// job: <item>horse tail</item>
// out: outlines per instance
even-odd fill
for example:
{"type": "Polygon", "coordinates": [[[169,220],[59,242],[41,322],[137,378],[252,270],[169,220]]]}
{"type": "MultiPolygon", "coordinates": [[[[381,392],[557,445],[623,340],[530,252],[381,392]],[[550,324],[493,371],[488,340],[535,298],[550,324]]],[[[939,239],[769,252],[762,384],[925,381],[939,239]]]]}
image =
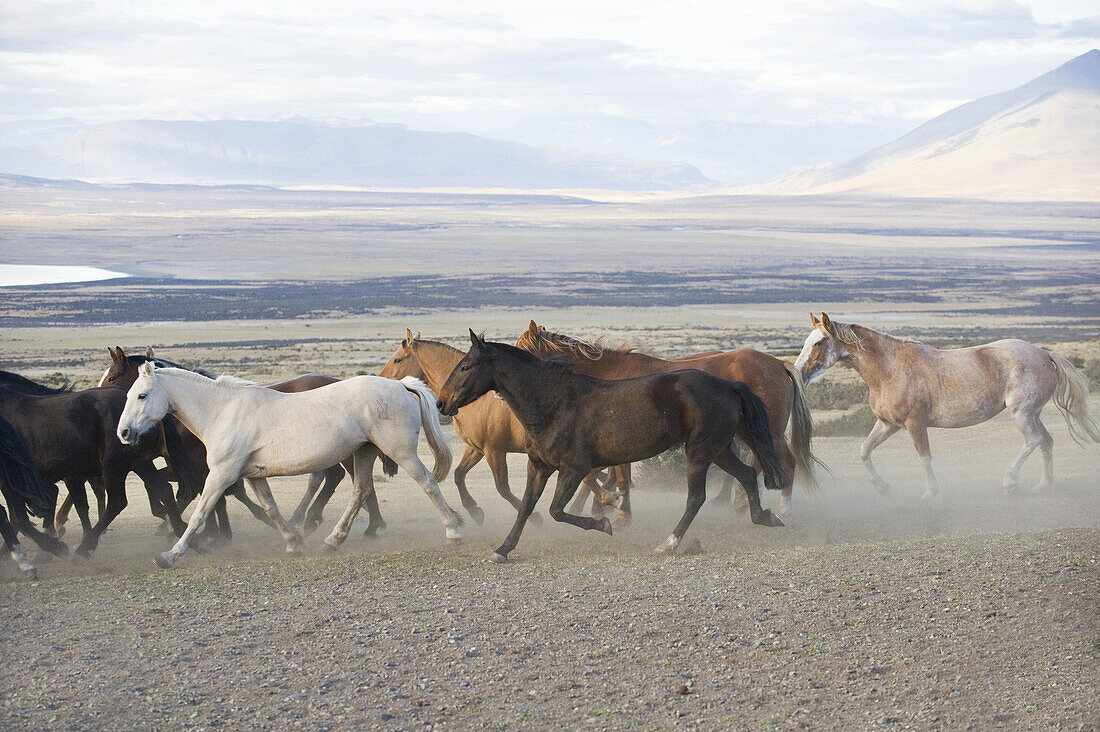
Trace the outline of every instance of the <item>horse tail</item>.
{"type": "Polygon", "coordinates": [[[791,416],[791,445],[795,460],[795,474],[803,483],[806,488],[812,491],[820,489],[814,473],[814,466],[826,467],[812,452],[812,444],[813,422],[805,392],[805,386],[800,372],[785,362],[784,367],[792,381],[794,392],[791,416]]]}
{"type": "Polygon", "coordinates": [[[442,430],[436,405],[436,396],[424,382],[417,378],[411,376],[407,376],[401,379],[401,384],[418,398],[424,431],[435,458],[433,473],[437,482],[445,480],[450,471],[452,460],[452,453],[445,435],[442,430]]]}
{"type": "Polygon", "coordinates": [[[398,470],[398,465],[392,458],[382,453],[380,453],[383,472],[387,476],[392,477],[396,475],[398,470]]]}
{"type": "Polygon", "coordinates": [[[742,404],[743,425],[747,443],[760,464],[764,477],[765,484],[769,489],[780,490],[790,486],[790,478],[785,474],[774,446],[767,409],[763,401],[752,392],[748,385],[742,382],[732,382],[736,392],[740,396],[742,404]]]}
{"type": "Polygon", "coordinates": [[[9,501],[16,499],[22,502],[31,515],[41,518],[53,518],[56,509],[57,495],[57,487],[47,485],[21,434],[6,420],[0,419],[0,487],[9,501]]]}
{"type": "Polygon", "coordinates": [[[1089,390],[1089,382],[1087,376],[1073,365],[1068,359],[1058,354],[1048,352],[1057,372],[1058,380],[1053,397],[1056,405],[1063,413],[1072,437],[1077,443],[1083,445],[1086,441],[1100,442],[1100,427],[1090,412],[1088,404],[1089,390]]]}

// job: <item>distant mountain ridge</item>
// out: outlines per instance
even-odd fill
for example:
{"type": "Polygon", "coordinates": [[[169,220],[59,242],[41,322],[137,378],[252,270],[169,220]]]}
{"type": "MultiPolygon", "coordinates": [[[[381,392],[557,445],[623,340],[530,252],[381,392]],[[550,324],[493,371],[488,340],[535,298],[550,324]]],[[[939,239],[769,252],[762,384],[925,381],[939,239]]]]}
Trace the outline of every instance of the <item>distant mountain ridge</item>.
{"type": "Polygon", "coordinates": [[[895,195],[965,197],[1017,200],[1100,200],[1100,50],[1093,50],[1015,89],[963,104],[923,124],[901,138],[845,162],[804,169],[767,186],[773,192],[801,192],[828,193],[856,191],[895,195]]]}
{"type": "Polygon", "coordinates": [[[0,172],[37,177],[122,182],[294,185],[342,185],[364,187],[600,188],[636,190],[688,189],[711,182],[694,167],[681,163],[642,160],[495,140],[469,134],[415,131],[392,125],[329,125],[297,121],[265,122],[239,121],[175,121],[139,120],[72,129],[71,125],[58,125],[59,134],[50,136],[45,127],[16,130],[10,124],[0,130],[5,139],[0,145],[0,172]]]}

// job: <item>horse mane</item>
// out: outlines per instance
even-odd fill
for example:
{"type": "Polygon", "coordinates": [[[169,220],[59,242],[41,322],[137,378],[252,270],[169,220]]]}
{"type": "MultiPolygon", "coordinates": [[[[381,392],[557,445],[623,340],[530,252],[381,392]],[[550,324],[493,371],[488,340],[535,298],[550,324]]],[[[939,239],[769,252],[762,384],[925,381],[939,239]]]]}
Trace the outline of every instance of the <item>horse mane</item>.
{"type": "Polygon", "coordinates": [[[908,337],[900,337],[855,324],[841,323],[836,321],[832,321],[831,326],[833,334],[843,343],[852,348],[857,348],[861,346],[865,337],[858,334],[855,329],[860,328],[885,337],[889,339],[906,343],[922,344],[920,340],[908,337]]]}
{"type": "Polygon", "coordinates": [[[552,367],[552,371],[562,374],[575,374],[577,365],[574,361],[564,360],[561,355],[549,359],[545,359],[532,352],[517,346],[512,346],[506,343],[491,342],[487,344],[502,350],[511,355],[529,363],[537,363],[544,366],[552,367]]]}
{"type": "Polygon", "coordinates": [[[219,386],[226,386],[235,389],[260,386],[255,382],[247,380],[228,374],[223,374],[214,378],[214,383],[219,386]]]}
{"type": "Polygon", "coordinates": [[[630,353],[637,349],[624,342],[614,346],[607,344],[603,335],[594,341],[581,340],[558,332],[542,329],[535,333],[526,330],[517,340],[516,347],[533,353],[545,353],[551,361],[557,356],[562,356],[575,359],[600,360],[606,352],[618,353],[630,353]]]}
{"type": "Polygon", "coordinates": [[[150,358],[144,355],[134,355],[126,357],[138,365],[148,362],[152,362],[155,368],[173,368],[190,371],[211,380],[216,379],[216,374],[205,368],[201,367],[189,368],[180,364],[158,357],[150,358]]]}

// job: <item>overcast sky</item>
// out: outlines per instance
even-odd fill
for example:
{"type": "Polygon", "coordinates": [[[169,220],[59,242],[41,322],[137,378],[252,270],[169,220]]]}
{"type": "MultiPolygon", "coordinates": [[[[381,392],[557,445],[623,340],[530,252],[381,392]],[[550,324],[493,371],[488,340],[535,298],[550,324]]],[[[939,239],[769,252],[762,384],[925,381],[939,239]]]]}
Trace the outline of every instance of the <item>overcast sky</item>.
{"type": "Polygon", "coordinates": [[[710,122],[914,124],[972,98],[1012,88],[1100,44],[1100,17],[1096,0],[1055,2],[878,0],[737,2],[732,0],[595,2],[588,0],[522,2],[517,0],[305,2],[293,3],[226,1],[151,2],[6,0],[0,8],[0,119],[74,117],[86,122],[141,118],[186,119],[273,119],[293,115],[402,123],[414,128],[488,133],[533,118],[607,115],[674,127],[710,122]]]}

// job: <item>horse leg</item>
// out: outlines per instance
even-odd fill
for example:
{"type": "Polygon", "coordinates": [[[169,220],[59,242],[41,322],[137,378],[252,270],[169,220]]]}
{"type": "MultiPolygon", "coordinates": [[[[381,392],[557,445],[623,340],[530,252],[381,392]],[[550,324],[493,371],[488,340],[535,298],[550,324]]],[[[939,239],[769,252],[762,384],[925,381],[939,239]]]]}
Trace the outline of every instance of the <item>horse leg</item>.
{"type": "Polygon", "coordinates": [[[656,553],[669,553],[675,551],[704,501],[706,496],[705,492],[706,474],[711,462],[688,458],[687,477],[688,491],[684,513],[672,532],[665,541],[656,548],[656,553]]]}
{"type": "MultiPolygon", "coordinates": [[[[65,530],[64,526],[73,507],[72,489],[69,480],[64,480],[67,491],[66,496],[58,508],[54,517],[52,526],[43,526],[47,531],[59,537],[63,536],[65,530]]],[[[80,488],[83,489],[83,483],[80,488]]]]}
{"type": "MultiPolygon", "coordinates": [[[[574,514],[583,514],[587,501],[590,496],[595,496],[595,491],[594,480],[591,475],[587,475],[584,479],[576,492],[575,498],[568,510],[574,514]]],[[[598,510],[599,504],[593,497],[593,514],[598,510]]]]}
{"type": "Polygon", "coordinates": [[[630,498],[632,487],[632,471],[630,463],[614,467],[612,474],[617,479],[619,496],[617,508],[620,512],[614,523],[624,528],[629,526],[632,521],[632,510],[630,498]]]}
{"type": "Polygon", "coordinates": [[[270,487],[266,478],[246,478],[245,480],[251,488],[257,499],[284,539],[286,546],[286,553],[296,556],[301,556],[303,539],[302,535],[293,528],[289,524],[281,514],[273,497],[270,487]]]}
{"type": "Polygon", "coordinates": [[[176,536],[181,536],[186,527],[172,491],[172,487],[151,461],[144,461],[134,467],[134,471],[144,483],[150,502],[151,506],[155,504],[161,506],[165,518],[170,524],[176,536]]]}
{"type": "Polygon", "coordinates": [[[860,457],[869,472],[871,482],[881,495],[886,495],[889,491],[889,485],[885,478],[875,468],[871,455],[874,450],[900,428],[879,419],[861,445],[860,457]]]}
{"type": "Polygon", "coordinates": [[[751,519],[754,524],[775,527],[784,526],[783,522],[768,509],[764,509],[760,504],[757,470],[744,463],[732,449],[727,449],[716,456],[714,461],[717,466],[737,479],[744,489],[751,519]]]}
{"type": "Polygon", "coordinates": [[[324,478],[324,484],[307,512],[303,531],[304,535],[308,535],[317,529],[323,521],[323,511],[331,499],[337,487],[347,473],[339,463],[322,471],[324,478]]]}
{"type": "Polygon", "coordinates": [[[17,533],[9,522],[7,514],[4,509],[3,505],[0,505],[0,534],[11,557],[18,565],[25,579],[32,580],[37,580],[37,570],[27,559],[25,551],[18,540],[17,533]]]}
{"type": "MultiPolygon", "coordinates": [[[[494,484],[499,494],[512,505],[518,513],[523,504],[522,499],[514,495],[510,489],[509,472],[507,462],[507,452],[494,450],[486,452],[485,456],[494,478],[494,484]]],[[[534,525],[539,526],[542,522],[542,517],[536,512],[532,512],[528,518],[534,525]]]]}
{"type": "Polygon", "coordinates": [[[303,529],[303,533],[308,534],[304,527],[305,517],[307,511],[316,493],[323,483],[325,476],[324,472],[310,472],[305,491],[290,519],[290,525],[303,529]]]}
{"type": "Polygon", "coordinates": [[[579,516],[566,512],[565,507],[576,491],[582,479],[590,475],[590,471],[585,471],[567,467],[559,469],[558,481],[549,511],[551,517],[557,521],[571,524],[587,530],[599,530],[610,535],[613,530],[609,519],[605,517],[598,518],[587,516],[579,516]]]}
{"type": "Polygon", "coordinates": [[[926,491],[922,496],[923,500],[935,497],[939,492],[940,488],[933,469],[932,460],[926,425],[921,419],[913,419],[906,422],[906,428],[912,439],[916,450],[920,458],[926,474],[926,491]]]}
{"type": "Polygon", "coordinates": [[[374,494],[373,469],[374,463],[380,450],[370,442],[356,450],[352,457],[352,499],[321,547],[321,551],[327,553],[334,552],[345,540],[355,519],[358,515],[364,502],[369,494],[374,494]]]}
{"type": "Polygon", "coordinates": [[[434,504],[445,529],[446,544],[456,545],[460,543],[462,537],[459,528],[463,523],[462,519],[457,515],[445,500],[433,475],[417,456],[414,442],[411,449],[406,446],[388,455],[418,483],[434,504]]]}
{"type": "Polygon", "coordinates": [[[255,518],[270,527],[277,528],[265,510],[258,504],[249,499],[244,489],[243,480],[239,480],[223,492],[234,497],[246,507],[255,518]]]}
{"type": "Polygon", "coordinates": [[[1042,478],[1035,490],[1044,490],[1050,488],[1052,484],[1052,438],[1036,414],[1030,412],[1017,405],[1012,411],[1012,416],[1025,441],[1023,446],[1016,459],[1006,472],[1001,486],[1006,494],[1016,490],[1019,472],[1023,464],[1034,450],[1038,447],[1042,448],[1044,464],[1042,478]]]}
{"type": "MultiPolygon", "coordinates": [[[[65,479],[64,481],[67,491],[67,496],[61,507],[67,505],[75,509],[82,527],[82,535],[86,536],[91,530],[92,524],[90,520],[89,507],[84,480],[65,479]]],[[[61,509],[59,509],[57,522],[57,536],[64,534],[63,527],[68,518],[67,514],[61,518],[61,509]]]]}
{"type": "Polygon", "coordinates": [[[794,454],[791,450],[782,429],[778,430],[778,435],[773,427],[772,438],[774,447],[785,474],[792,477],[792,484],[782,489],[780,502],[776,514],[782,517],[788,517],[792,511],[792,505],[793,477],[796,473],[796,462],[794,454]]]}
{"type": "MultiPolygon", "coordinates": [[[[465,478],[468,473],[483,457],[484,453],[472,445],[467,445],[462,457],[454,471],[454,480],[458,490],[463,507],[474,520],[476,524],[481,525],[484,521],[484,512],[478,505],[467,489],[465,478]]],[[[492,463],[489,464],[492,470],[492,463]]]]}
{"type": "Polygon", "coordinates": [[[208,517],[220,499],[237,478],[237,474],[225,470],[212,469],[207,475],[204,486],[183,534],[171,549],[155,556],[154,561],[159,567],[167,569],[173,566],[177,560],[187,552],[191,538],[204,527],[208,517]]]}
{"type": "Polygon", "coordinates": [[[547,464],[536,461],[529,456],[528,462],[527,481],[523,499],[513,526],[504,541],[488,559],[495,563],[505,563],[508,555],[516,546],[525,524],[541,495],[550,476],[557,469],[547,464]]]}
{"type": "Polygon", "coordinates": [[[100,537],[105,532],[112,521],[120,514],[127,504],[127,500],[125,488],[125,480],[128,470],[117,466],[113,466],[105,469],[102,485],[105,491],[107,500],[105,511],[98,516],[97,522],[83,538],[81,543],[74,553],[74,558],[79,557],[87,560],[97,547],[100,537]]]}

